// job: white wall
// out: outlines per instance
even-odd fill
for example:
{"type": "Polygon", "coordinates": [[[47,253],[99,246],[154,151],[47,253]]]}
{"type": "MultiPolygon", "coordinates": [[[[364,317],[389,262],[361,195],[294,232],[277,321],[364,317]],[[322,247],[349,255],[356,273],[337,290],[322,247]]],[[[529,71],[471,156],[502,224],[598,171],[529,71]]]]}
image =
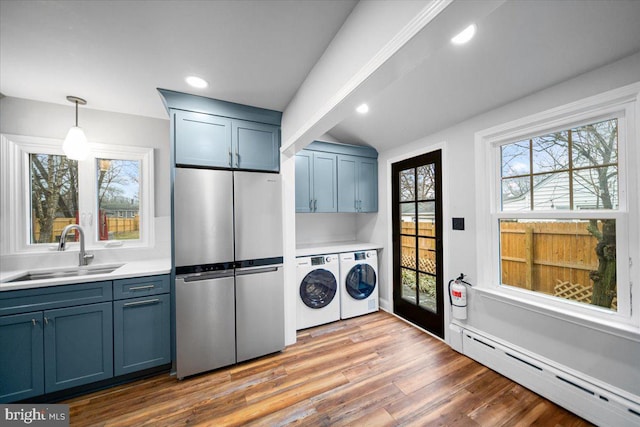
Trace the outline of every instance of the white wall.
{"type": "MultiPolygon", "coordinates": [[[[94,143],[147,147],[154,149],[154,195],[155,249],[147,251],[150,257],[169,257],[170,215],[169,145],[169,119],[165,120],[96,110],[80,106],[79,115],[79,124],[85,131],[88,141],[94,143]]],[[[69,127],[75,123],[75,107],[71,104],[61,105],[10,97],[0,99],[0,133],[15,135],[32,136],[64,140],[69,127]]],[[[56,261],[61,257],[78,255],[70,253],[57,254],[56,261]]],[[[5,259],[1,268],[6,269],[10,267],[5,259]]],[[[10,261],[18,267],[16,258],[10,261]]],[[[31,262],[20,257],[20,262],[31,262]]],[[[146,256],[138,250],[139,256],[146,256]]]]}
{"type": "Polygon", "coordinates": [[[354,213],[296,213],[296,244],[320,244],[332,242],[336,242],[355,241],[357,236],[357,227],[356,218],[358,214],[354,213]]]}
{"type": "MultiPolygon", "coordinates": [[[[391,162],[443,147],[443,168],[445,189],[443,193],[445,242],[445,282],[463,272],[469,275],[469,281],[473,283],[476,276],[476,250],[474,133],[478,131],[638,81],[640,77],[640,52],[615,63],[582,75],[414,142],[380,153],[379,160],[379,192],[380,210],[377,216],[364,215],[357,218],[358,240],[385,242],[385,250],[379,260],[381,306],[388,309],[392,306],[392,289],[390,222],[390,170],[391,162]],[[451,217],[464,217],[466,230],[462,231],[451,231],[451,217]]],[[[471,291],[468,325],[595,378],[636,396],[640,396],[640,337],[636,340],[619,336],[521,309],[487,298],[480,298],[471,291]]]]}

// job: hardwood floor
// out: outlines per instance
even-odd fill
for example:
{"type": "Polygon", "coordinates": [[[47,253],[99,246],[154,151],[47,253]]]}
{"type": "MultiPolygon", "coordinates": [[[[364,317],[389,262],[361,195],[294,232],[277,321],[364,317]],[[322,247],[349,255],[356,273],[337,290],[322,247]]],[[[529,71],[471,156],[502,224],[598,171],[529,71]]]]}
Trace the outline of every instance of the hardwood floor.
{"type": "Polygon", "coordinates": [[[296,425],[313,426],[427,426],[431,425],[464,426],[590,426],[587,422],[470,359],[455,352],[443,343],[383,311],[365,316],[305,330],[298,333],[298,342],[281,353],[180,381],[166,374],[69,400],[71,426],[155,426],[192,425],[225,426],[229,425],[268,426],[296,425]]]}

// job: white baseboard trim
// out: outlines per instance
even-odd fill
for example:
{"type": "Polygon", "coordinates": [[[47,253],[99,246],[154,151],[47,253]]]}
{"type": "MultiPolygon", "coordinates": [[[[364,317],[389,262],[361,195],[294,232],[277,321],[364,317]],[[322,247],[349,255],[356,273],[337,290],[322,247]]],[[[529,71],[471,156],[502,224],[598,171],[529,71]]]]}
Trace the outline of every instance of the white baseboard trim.
{"type": "MultiPolygon", "coordinates": [[[[578,376],[569,368],[557,365],[553,366],[534,353],[526,354],[510,345],[475,331],[459,327],[461,339],[453,341],[463,345],[461,350],[458,345],[452,346],[456,350],[576,414],[597,425],[611,427],[619,426],[623,427],[640,426],[640,399],[630,399],[602,382],[583,375],[578,376]]],[[[448,332],[454,332],[456,327],[448,332]]]]}

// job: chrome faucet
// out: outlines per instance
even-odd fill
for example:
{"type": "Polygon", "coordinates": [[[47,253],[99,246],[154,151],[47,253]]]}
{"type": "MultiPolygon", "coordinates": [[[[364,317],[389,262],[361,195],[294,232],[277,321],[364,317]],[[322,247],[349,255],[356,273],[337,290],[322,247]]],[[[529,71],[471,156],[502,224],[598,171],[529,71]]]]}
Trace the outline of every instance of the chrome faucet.
{"type": "Polygon", "coordinates": [[[66,235],[70,230],[75,229],[79,231],[80,237],[79,266],[84,266],[88,265],[90,261],[94,258],[94,255],[86,253],[85,248],[85,244],[84,233],[80,225],[76,224],[70,224],[65,227],[62,232],[60,238],[57,251],[64,251],[66,248],[66,235]]]}

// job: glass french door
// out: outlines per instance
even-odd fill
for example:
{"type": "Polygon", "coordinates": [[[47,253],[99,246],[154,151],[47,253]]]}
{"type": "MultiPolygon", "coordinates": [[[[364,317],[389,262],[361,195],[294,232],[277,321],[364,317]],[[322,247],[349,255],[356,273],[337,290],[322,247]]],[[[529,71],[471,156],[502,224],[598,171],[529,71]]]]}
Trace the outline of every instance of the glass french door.
{"type": "Polygon", "coordinates": [[[393,242],[393,277],[394,313],[440,337],[444,338],[444,302],[442,246],[442,216],[441,151],[437,150],[426,154],[392,164],[393,242]]]}

